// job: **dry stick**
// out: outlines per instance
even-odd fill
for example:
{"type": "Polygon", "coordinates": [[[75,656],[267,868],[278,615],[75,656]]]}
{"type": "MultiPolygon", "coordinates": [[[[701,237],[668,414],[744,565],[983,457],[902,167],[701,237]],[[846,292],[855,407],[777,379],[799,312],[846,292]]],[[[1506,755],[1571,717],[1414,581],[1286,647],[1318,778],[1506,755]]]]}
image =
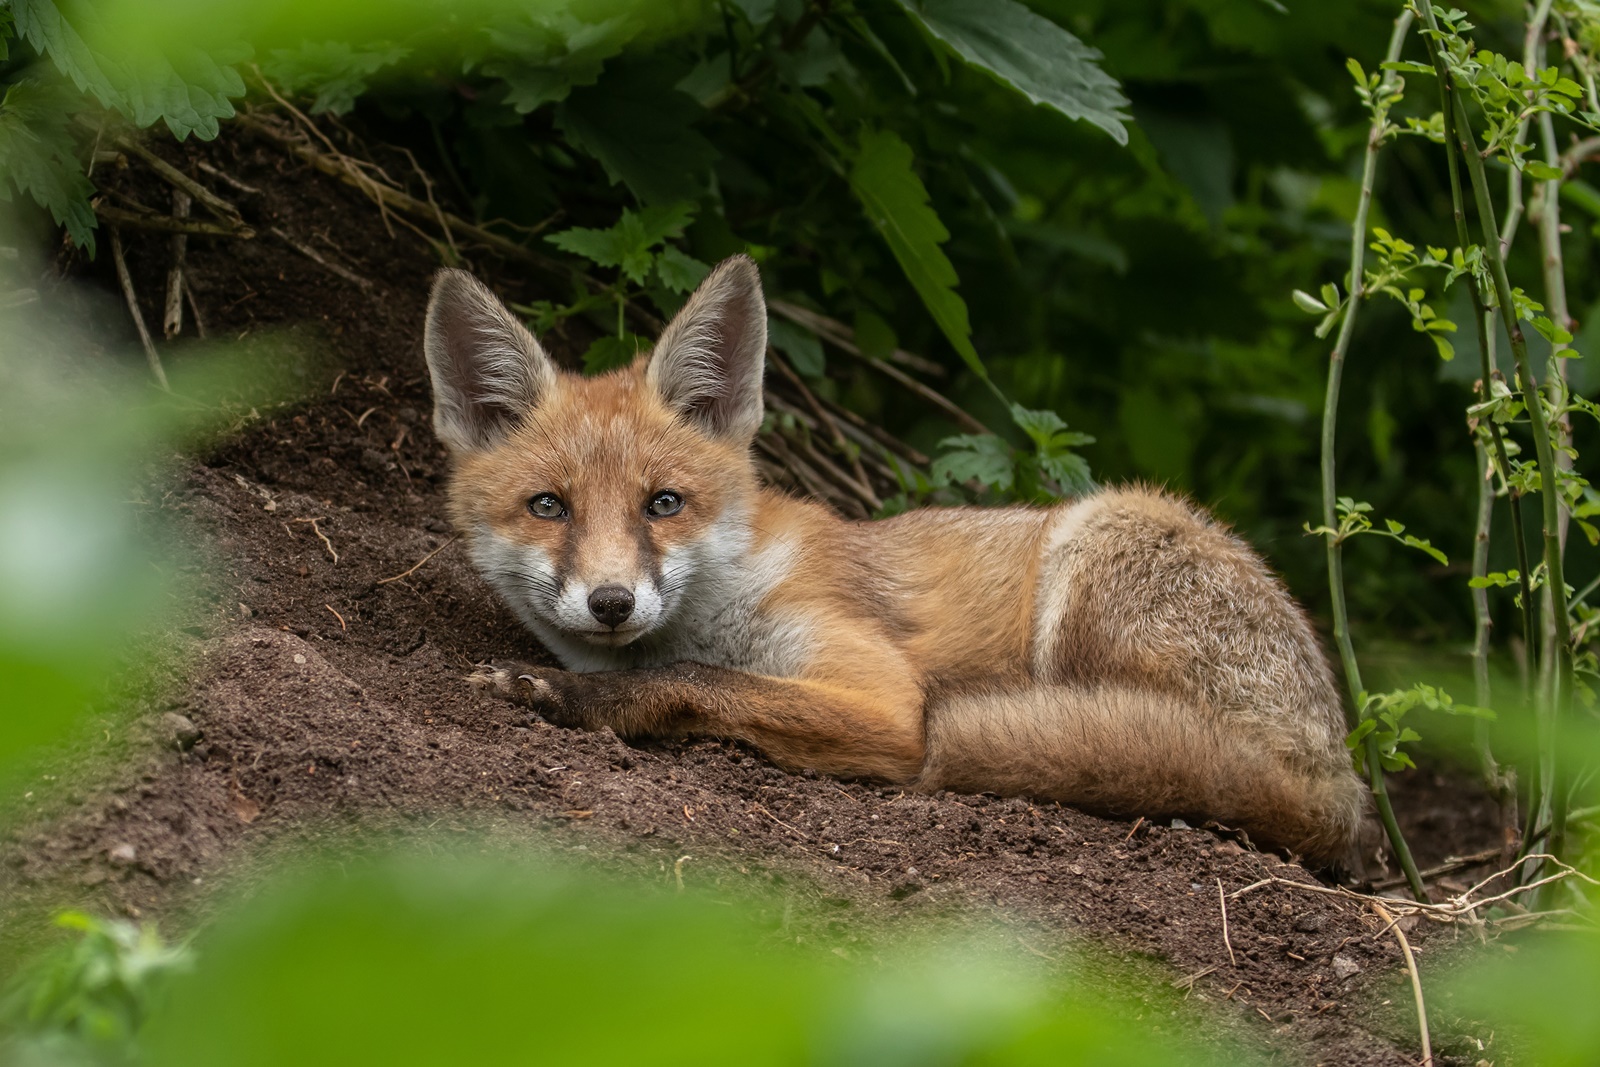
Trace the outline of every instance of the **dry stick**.
{"type": "MultiPolygon", "coordinates": [[[[775,299],[769,304],[775,312],[844,348],[860,349],[856,342],[854,329],[838,320],[787,301],[775,299]]],[[[944,377],[947,373],[944,367],[919,355],[897,348],[890,352],[887,360],[934,377],[944,377]]]]}
{"type": "Polygon", "coordinates": [[[189,218],[180,219],[173,216],[154,213],[146,214],[128,211],[100,202],[94,204],[94,210],[97,216],[111,226],[158,232],[186,234],[190,235],[248,239],[254,237],[254,230],[244,225],[234,225],[189,218]]]}
{"type": "Polygon", "coordinates": [[[876,510],[882,507],[882,503],[871,490],[870,482],[858,456],[854,454],[837,423],[825,410],[797,372],[769,345],[768,356],[768,365],[777,367],[780,372],[801,395],[811,409],[818,423],[827,428],[838,451],[852,463],[856,477],[864,491],[863,497],[871,509],[876,510]]]}
{"type": "Polygon", "coordinates": [[[1401,947],[1410,977],[1414,995],[1423,1057],[1420,1067],[1431,1067],[1434,1061],[1432,1052],[1423,991],[1412,951],[1408,941],[1393,915],[1381,904],[1373,901],[1371,907],[1386,921],[1401,947]]]}
{"type": "Polygon", "coordinates": [[[257,196],[262,195],[262,190],[224,171],[203,159],[195,162],[196,167],[207,174],[243,194],[257,196]]]}
{"type": "Polygon", "coordinates": [[[185,296],[188,302],[197,334],[202,339],[208,338],[207,330],[191,285],[186,277],[183,286],[185,296]]]}
{"type": "Polygon", "coordinates": [[[460,261],[459,249],[456,244],[449,223],[434,197],[432,181],[421,167],[412,152],[403,147],[399,150],[404,153],[423,184],[427,202],[433,211],[435,219],[441,229],[452,255],[452,265],[460,261]]]}
{"type": "MultiPolygon", "coordinates": [[[[873,453],[871,449],[882,449],[886,454],[888,450],[866,435],[857,432],[847,425],[840,425],[841,431],[859,446],[858,456],[863,465],[870,464],[873,472],[892,485],[900,485],[893,467],[873,453]]],[[[800,408],[780,394],[770,391],[765,394],[765,403],[775,410],[792,417],[812,431],[818,431],[821,427],[813,414],[800,408]]]]}
{"type": "MultiPolygon", "coordinates": [[[[1452,858],[1440,864],[1420,872],[1422,879],[1429,880],[1489,861],[1502,854],[1502,848],[1495,848],[1470,855],[1452,858]]],[[[1402,877],[1378,880],[1372,883],[1372,888],[1378,890],[1397,887],[1404,884],[1406,880],[1402,877]]],[[[1506,860],[1506,866],[1515,866],[1514,854],[1506,860]]]]}
{"type": "Polygon", "coordinates": [[[1221,911],[1222,934],[1226,949],[1232,966],[1237,967],[1237,961],[1231,943],[1226,903],[1226,896],[1219,876],[1216,880],[1219,896],[1219,903],[1221,911]]]}
{"type": "MultiPolygon", "coordinates": [[[[1365,298],[1363,269],[1368,220],[1375,179],[1377,159],[1385,132],[1385,117],[1375,113],[1367,139],[1357,211],[1352,230],[1347,302],[1344,318],[1330,358],[1321,433],[1321,482],[1324,526],[1332,530],[1338,527],[1334,444],[1343,371],[1361,301],[1365,298]]],[[[1342,568],[1342,545],[1335,536],[1324,535],[1335,638],[1353,706],[1359,710],[1364,688],[1350,635],[1342,568]]],[[[1375,731],[1368,733],[1364,753],[1371,789],[1382,824],[1413,893],[1419,900],[1426,899],[1426,892],[1389,800],[1375,731]]],[[[1397,62],[1415,13],[1408,9],[1396,18],[1384,62],[1397,62]]],[[[1379,93],[1391,92],[1393,74],[1385,71],[1379,93]]]]}
{"type": "Polygon", "coordinates": [[[302,255],[310,259],[332,273],[356,285],[363,290],[371,290],[375,283],[325,258],[309,246],[297,240],[280,228],[274,226],[268,232],[302,255]]]}
{"type": "MultiPolygon", "coordinates": [[[[171,263],[168,272],[163,323],[163,334],[169,341],[182,331],[184,276],[186,264],[187,235],[178,232],[170,238],[171,263]]],[[[175,188],[172,193],[173,217],[185,220],[190,214],[191,198],[184,190],[175,188]]]]}
{"type": "Polygon", "coordinates": [[[236,225],[242,224],[241,214],[234,205],[211,191],[134,140],[119,136],[117,143],[143,160],[164,179],[205,207],[222,221],[236,225]]]}
{"type": "Polygon", "coordinates": [[[171,391],[160,357],[144,321],[125,259],[119,229],[114,226],[110,228],[113,260],[117,276],[152,372],[162,390],[171,391]]]}
{"type": "Polygon", "coordinates": [[[453,536],[443,544],[428,554],[406,571],[391,577],[379,580],[373,584],[378,585],[391,583],[410,576],[437,555],[453,544],[459,539],[460,534],[453,536]]]}

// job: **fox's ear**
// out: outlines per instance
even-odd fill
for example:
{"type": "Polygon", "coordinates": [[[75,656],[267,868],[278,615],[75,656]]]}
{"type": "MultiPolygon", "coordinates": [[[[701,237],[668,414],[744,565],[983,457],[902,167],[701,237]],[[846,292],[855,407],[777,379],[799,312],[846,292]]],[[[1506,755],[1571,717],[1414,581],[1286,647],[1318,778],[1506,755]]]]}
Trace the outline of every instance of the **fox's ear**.
{"type": "Polygon", "coordinates": [[[427,311],[423,345],[434,392],[434,425],[437,436],[453,452],[467,452],[489,447],[510,431],[555,380],[557,369],[535,339],[489,289],[467,272],[447,268],[436,274],[427,311]]]}
{"type": "Polygon", "coordinates": [[[663,332],[646,371],[647,381],[667,403],[717,437],[748,443],[760,428],[763,412],[763,379],[766,344],[766,309],[756,264],[746,255],[730,257],[714,268],[663,332]]]}

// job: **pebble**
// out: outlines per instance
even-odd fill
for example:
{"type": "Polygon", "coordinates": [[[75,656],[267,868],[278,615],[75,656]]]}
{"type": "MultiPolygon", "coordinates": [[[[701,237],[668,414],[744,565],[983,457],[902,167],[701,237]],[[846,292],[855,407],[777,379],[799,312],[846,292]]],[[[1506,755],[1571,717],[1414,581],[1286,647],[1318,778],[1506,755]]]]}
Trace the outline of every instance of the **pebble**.
{"type": "Polygon", "coordinates": [[[1361,972],[1362,968],[1353,960],[1344,956],[1335,956],[1332,961],[1332,967],[1335,977],[1341,980],[1349,978],[1361,972]]]}

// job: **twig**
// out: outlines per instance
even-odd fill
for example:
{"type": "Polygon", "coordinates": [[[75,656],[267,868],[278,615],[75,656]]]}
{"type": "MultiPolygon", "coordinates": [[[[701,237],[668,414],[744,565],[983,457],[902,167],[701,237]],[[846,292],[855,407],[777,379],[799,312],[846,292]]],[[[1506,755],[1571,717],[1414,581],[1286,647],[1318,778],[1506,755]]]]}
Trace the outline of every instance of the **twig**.
{"type": "MultiPolygon", "coordinates": [[[[775,312],[825,338],[846,351],[855,350],[852,354],[860,353],[854,329],[839,320],[780,299],[773,299],[769,304],[775,312]]],[[[943,366],[922,356],[897,348],[888,353],[887,360],[934,377],[944,377],[948,373],[943,366]]]]}
{"type": "Polygon", "coordinates": [[[772,300],[769,305],[773,311],[816,332],[841,350],[872,367],[946,414],[962,429],[975,434],[990,434],[989,428],[941,394],[906,374],[898,368],[881,359],[865,355],[853,341],[821,326],[826,317],[781,300],[772,300]]]}
{"type": "Polygon", "coordinates": [[[1125,843],[1130,840],[1143,824],[1145,820],[1143,816],[1139,816],[1136,821],[1122,840],[1125,843]]]}
{"type": "Polygon", "coordinates": [[[1226,949],[1232,966],[1237,967],[1237,961],[1231,943],[1225,893],[1219,876],[1216,880],[1219,897],[1219,903],[1221,911],[1222,933],[1226,949]]]}
{"type": "Polygon", "coordinates": [[[197,168],[239,192],[249,195],[258,196],[263,195],[262,190],[216,167],[205,160],[201,159],[196,161],[197,168]]]}
{"type": "Polygon", "coordinates": [[[839,426],[823,407],[801,377],[777,351],[769,347],[767,358],[769,366],[775,366],[780,372],[801,395],[819,423],[830,431],[836,449],[852,463],[865,500],[871,509],[876,510],[882,507],[882,503],[871,490],[869,479],[858,457],[850,447],[839,426]]]}
{"type": "Polygon", "coordinates": [[[101,202],[93,204],[96,215],[110,225],[158,232],[245,239],[253,238],[256,232],[248,226],[226,224],[198,219],[182,219],[156,213],[145,214],[123,210],[101,202]]]}
{"type": "Polygon", "coordinates": [[[1421,1067],[1432,1067],[1434,1061],[1431,1046],[1425,1003],[1420,979],[1411,948],[1405,935],[1398,925],[1399,921],[1380,903],[1373,901],[1371,905],[1381,918],[1387,921],[1402,950],[1409,974],[1414,994],[1422,1051],[1421,1067]]]}
{"type": "MultiPolygon", "coordinates": [[[[1502,848],[1495,848],[1466,856],[1451,858],[1438,865],[1419,872],[1423,880],[1428,880],[1489,861],[1502,854],[1502,848]]],[[[1397,887],[1406,883],[1403,876],[1374,881],[1371,888],[1378,890],[1397,887]]]]}
{"type": "Polygon", "coordinates": [[[777,817],[762,805],[758,803],[753,803],[753,808],[769,818],[775,823],[795,834],[804,840],[810,840],[810,836],[804,832],[777,817]]]}
{"type": "Polygon", "coordinates": [[[684,892],[685,886],[682,872],[684,863],[692,859],[692,856],[686,854],[677,858],[673,867],[673,872],[676,883],[677,892],[684,892]]]}
{"type": "Polygon", "coordinates": [[[432,208],[435,219],[441,230],[452,254],[452,263],[460,262],[460,253],[453,236],[449,221],[435,199],[431,180],[418,163],[412,152],[408,149],[401,147],[400,151],[405,155],[423,184],[427,203],[432,208]]]}
{"type": "Polygon", "coordinates": [[[407,570],[394,576],[379,580],[373,584],[377,585],[388,584],[410,576],[437,555],[456,542],[461,535],[457,534],[452,536],[443,544],[429,553],[407,570]]]}
{"type": "Polygon", "coordinates": [[[325,608],[331,612],[339,622],[343,632],[347,630],[346,622],[344,618],[337,610],[332,608],[330,604],[324,604],[325,608]]]}
{"type": "Polygon", "coordinates": [[[1217,970],[1219,965],[1211,965],[1195,973],[1177,979],[1170,983],[1175,988],[1192,989],[1193,985],[1201,978],[1212,973],[1217,970]]]}
{"type": "Polygon", "coordinates": [[[115,141],[123,148],[137,155],[163,178],[204,206],[222,221],[238,226],[243,225],[242,217],[235,206],[191,178],[133,139],[119,136],[115,141]]]}
{"type": "MultiPolygon", "coordinates": [[[[171,263],[168,271],[165,306],[163,320],[163,333],[168,340],[178,335],[182,330],[184,277],[186,264],[187,234],[175,233],[170,239],[171,263]]],[[[190,214],[191,197],[180,188],[172,191],[173,217],[186,220],[190,214]]]]}
{"type": "Polygon", "coordinates": [[[374,286],[373,282],[325,258],[309,246],[297,240],[280,228],[274,226],[269,232],[293,249],[330,272],[353,283],[363,290],[369,290],[374,286]]]}
{"type": "Polygon", "coordinates": [[[299,523],[309,523],[317,537],[323,542],[332,559],[336,565],[340,558],[330,540],[321,530],[317,523],[323,520],[319,518],[299,518],[292,521],[299,523]]]}
{"type": "Polygon", "coordinates": [[[207,330],[190,282],[186,276],[183,285],[184,294],[187,299],[197,334],[202,340],[207,337],[207,330]]]}
{"type": "Polygon", "coordinates": [[[152,372],[162,390],[167,392],[171,391],[160,357],[144,321],[126,262],[119,229],[113,225],[110,230],[114,266],[128,307],[152,372]]]}

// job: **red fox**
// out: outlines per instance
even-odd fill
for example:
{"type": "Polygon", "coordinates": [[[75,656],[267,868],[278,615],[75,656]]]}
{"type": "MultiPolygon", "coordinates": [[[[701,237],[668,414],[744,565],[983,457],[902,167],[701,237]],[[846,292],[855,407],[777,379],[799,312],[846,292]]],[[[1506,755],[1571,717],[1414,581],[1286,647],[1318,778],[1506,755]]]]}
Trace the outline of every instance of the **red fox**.
{"type": "Polygon", "coordinates": [[[1116,815],[1181,816],[1243,828],[1254,841],[1327,863],[1343,856],[1356,837],[1366,794],[1346,752],[1339,696],[1311,626],[1283,587],[1246,545],[1202,512],[1171,495],[1140,488],[1109,489],[1052,507],[922,509],[879,521],[847,521],[820,505],[761,486],[750,452],[762,419],[767,316],[758,271],[747,256],[717,265],[667,327],[653,350],[626,367],[590,378],[563,372],[485,286],[458,269],[438,274],[427,312],[424,345],[435,397],[434,428],[453,458],[449,510],[483,576],[568,669],[504,668],[478,679],[560,726],[612,730],[623,738],[710,735],[746,741],[782,767],[933,789],[1031,796],[1116,815]]]}

